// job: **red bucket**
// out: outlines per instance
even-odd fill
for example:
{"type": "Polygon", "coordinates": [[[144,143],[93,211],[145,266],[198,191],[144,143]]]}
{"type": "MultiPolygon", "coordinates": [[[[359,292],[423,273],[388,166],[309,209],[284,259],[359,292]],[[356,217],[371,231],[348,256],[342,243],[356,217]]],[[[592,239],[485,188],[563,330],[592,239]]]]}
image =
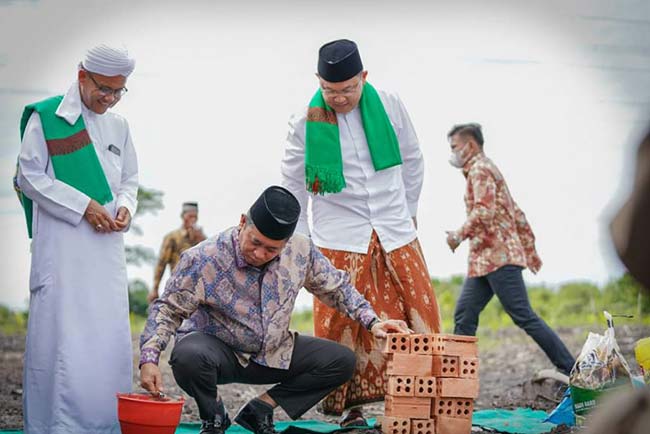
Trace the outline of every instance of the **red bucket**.
{"type": "Polygon", "coordinates": [[[181,397],[177,400],[166,397],[162,398],[153,396],[148,394],[126,393],[117,393],[118,405],[118,417],[120,424],[122,434],[174,434],[177,427],[179,425],[184,399],[181,397]]]}

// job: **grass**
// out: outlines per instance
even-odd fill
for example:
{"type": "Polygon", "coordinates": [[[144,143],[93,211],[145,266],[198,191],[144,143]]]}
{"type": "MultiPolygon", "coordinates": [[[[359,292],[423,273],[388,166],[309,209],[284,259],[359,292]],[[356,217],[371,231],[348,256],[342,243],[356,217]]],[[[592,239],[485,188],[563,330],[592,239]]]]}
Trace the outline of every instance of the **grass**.
{"type": "MultiPolygon", "coordinates": [[[[553,289],[543,286],[532,286],[527,289],[532,307],[552,328],[565,327],[587,327],[601,332],[606,325],[601,311],[606,310],[613,314],[635,315],[633,319],[615,318],[616,325],[635,324],[650,325],[650,295],[642,290],[640,286],[628,273],[600,287],[587,282],[570,282],[553,289]]],[[[441,313],[443,332],[449,333],[453,332],[453,318],[454,310],[463,282],[462,276],[455,276],[448,279],[433,279],[433,284],[441,313]]],[[[515,326],[496,297],[486,307],[480,317],[480,330],[498,330],[515,326]]],[[[14,311],[0,304],[0,332],[4,334],[24,334],[27,326],[27,312],[14,311]]],[[[131,328],[134,334],[142,331],[146,321],[143,315],[146,311],[146,287],[131,291],[131,328]]],[[[302,309],[294,312],[291,319],[291,328],[305,334],[313,334],[313,315],[311,309],[302,309]]]]}
{"type": "Polygon", "coordinates": [[[141,334],[144,329],[146,322],[146,317],[130,312],[130,319],[131,333],[135,335],[141,334]]]}

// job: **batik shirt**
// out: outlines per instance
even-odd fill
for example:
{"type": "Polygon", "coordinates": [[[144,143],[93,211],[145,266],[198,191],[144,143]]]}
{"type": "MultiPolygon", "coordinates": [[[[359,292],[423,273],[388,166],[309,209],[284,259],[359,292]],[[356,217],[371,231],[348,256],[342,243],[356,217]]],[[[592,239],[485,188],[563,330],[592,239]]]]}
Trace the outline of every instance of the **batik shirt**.
{"type": "Polygon", "coordinates": [[[462,240],[469,239],[470,245],[468,277],[483,276],[505,265],[516,265],[529,268],[536,273],[541,266],[541,261],[535,249],[535,237],[525,215],[512,198],[503,176],[494,163],[482,153],[471,158],[462,169],[467,181],[465,202],[468,218],[458,232],[462,240]]]}
{"type": "Polygon", "coordinates": [[[186,250],[192,247],[205,239],[205,237],[201,231],[196,240],[190,239],[187,229],[181,228],[168,233],[164,239],[160,250],[159,259],[154,274],[154,289],[158,288],[167,265],[170,267],[170,273],[174,269],[180,259],[180,255],[186,250]]]}
{"type": "Polygon", "coordinates": [[[190,332],[199,331],[215,336],[232,348],[244,366],[250,359],[263,366],[288,370],[292,355],[294,335],[288,328],[298,291],[304,287],[329,306],[338,309],[367,327],[377,316],[371,306],[352,285],[346,272],[336,269],[322,254],[307,237],[297,234],[290,239],[278,257],[261,269],[248,265],[242,256],[238,240],[239,228],[232,228],[184,252],[165,289],[163,296],[155,301],[151,309],[145,329],[140,340],[141,355],[140,363],[157,363],[170,338],[177,331],[178,339],[190,332]]]}

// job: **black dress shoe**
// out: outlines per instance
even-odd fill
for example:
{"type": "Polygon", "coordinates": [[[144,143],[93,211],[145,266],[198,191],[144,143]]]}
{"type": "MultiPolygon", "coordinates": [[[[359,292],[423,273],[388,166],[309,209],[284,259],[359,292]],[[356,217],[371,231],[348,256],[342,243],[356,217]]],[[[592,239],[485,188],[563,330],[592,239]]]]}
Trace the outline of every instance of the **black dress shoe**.
{"type": "Polygon", "coordinates": [[[231,421],[227,414],[223,417],[218,416],[212,421],[202,421],[201,430],[198,434],[224,434],[225,432],[231,424],[231,421]]]}
{"type": "Polygon", "coordinates": [[[277,432],[274,428],[273,415],[273,407],[267,403],[257,398],[255,398],[247,403],[239,412],[235,418],[235,422],[256,434],[277,434],[277,432]]]}

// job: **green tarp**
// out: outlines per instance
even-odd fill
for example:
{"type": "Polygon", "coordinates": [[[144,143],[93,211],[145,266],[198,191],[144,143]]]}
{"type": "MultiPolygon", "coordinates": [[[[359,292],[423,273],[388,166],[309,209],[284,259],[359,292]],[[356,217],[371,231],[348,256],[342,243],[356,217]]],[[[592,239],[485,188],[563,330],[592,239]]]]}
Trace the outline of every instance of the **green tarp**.
{"type": "Polygon", "coordinates": [[[473,425],[491,429],[500,432],[518,434],[540,434],[549,432],[557,425],[547,422],[542,422],[549,416],[546,412],[539,410],[533,410],[529,408],[518,408],[514,410],[492,409],[475,411],[472,420],[473,425]]]}
{"type": "MultiPolygon", "coordinates": [[[[473,425],[503,433],[522,434],[541,434],[550,432],[555,424],[542,422],[547,416],[547,412],[526,408],[519,408],[515,410],[492,409],[475,411],[473,415],[473,425]]],[[[314,420],[303,420],[290,422],[276,422],[276,429],[286,434],[325,434],[348,431],[355,428],[341,429],[338,425],[314,420]]],[[[198,434],[200,430],[200,423],[181,423],[174,434],[198,434]]],[[[250,432],[237,425],[233,425],[227,430],[227,434],[250,434],[250,432]]],[[[22,434],[22,431],[0,431],[4,434],[22,434]]],[[[370,418],[369,423],[374,425],[375,420],[370,418]]]]}

